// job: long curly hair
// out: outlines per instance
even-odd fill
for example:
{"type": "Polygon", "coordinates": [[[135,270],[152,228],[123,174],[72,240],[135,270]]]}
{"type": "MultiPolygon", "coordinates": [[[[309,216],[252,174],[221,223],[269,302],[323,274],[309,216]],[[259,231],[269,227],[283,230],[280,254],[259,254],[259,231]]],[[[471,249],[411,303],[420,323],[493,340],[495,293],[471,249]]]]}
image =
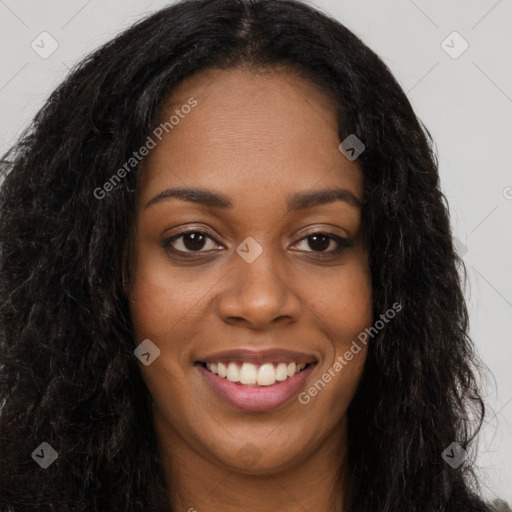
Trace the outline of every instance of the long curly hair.
{"type": "Polygon", "coordinates": [[[240,66],[291,69],[323,88],[337,108],[340,142],[353,133],[367,146],[357,160],[364,174],[363,223],[367,234],[375,319],[398,301],[404,310],[369,342],[365,370],[348,412],[350,484],[347,512],[480,512],[492,510],[479,495],[472,443],[483,422],[484,407],[476,382],[476,372],[481,365],[468,332],[468,317],[463,291],[466,279],[464,265],[454,250],[447,201],[440,189],[438,165],[430,133],[415,115],[407,97],[382,60],[342,24],[319,10],[296,0],[182,0],[138,22],[80,62],[52,94],[17,143],[1,159],[0,222],[1,454],[0,503],[1,511],[170,511],[151,415],[150,396],[134,356],[135,339],[122,277],[133,222],[140,165],[100,200],[94,194],[144,143],[156,122],[162,102],[176,85],[196,72],[210,68],[228,69],[240,66]],[[443,460],[442,452],[455,441],[470,454],[460,466],[452,467],[443,460]],[[44,441],[58,453],[58,459],[44,470],[32,456],[44,441]]]}

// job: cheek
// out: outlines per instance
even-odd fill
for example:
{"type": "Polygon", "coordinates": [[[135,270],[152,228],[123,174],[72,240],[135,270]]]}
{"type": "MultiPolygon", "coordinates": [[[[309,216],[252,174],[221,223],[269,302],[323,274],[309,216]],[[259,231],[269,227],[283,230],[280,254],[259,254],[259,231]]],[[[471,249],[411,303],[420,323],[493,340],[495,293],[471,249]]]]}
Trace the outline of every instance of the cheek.
{"type": "Polygon", "coordinates": [[[338,341],[340,350],[366,328],[370,326],[372,321],[372,299],[371,278],[364,259],[355,259],[353,263],[341,269],[329,279],[325,279],[317,282],[314,292],[309,299],[312,307],[328,330],[330,338],[338,341]]]}
{"type": "Polygon", "coordinates": [[[339,310],[337,317],[344,327],[353,336],[358,334],[371,325],[372,319],[372,294],[370,278],[365,268],[359,268],[353,272],[351,272],[339,290],[336,299],[339,310]]]}
{"type": "Polygon", "coordinates": [[[204,280],[198,280],[196,274],[186,270],[173,269],[161,257],[155,257],[156,251],[141,249],[135,261],[135,270],[130,290],[130,311],[137,339],[149,338],[164,341],[178,323],[186,316],[185,322],[195,313],[204,297],[208,287],[204,280]]]}
{"type": "Polygon", "coordinates": [[[173,297],[173,289],[166,287],[159,277],[160,274],[157,269],[150,270],[146,267],[139,267],[134,279],[130,295],[130,310],[137,338],[140,342],[142,338],[159,339],[165,322],[168,330],[170,324],[169,311],[165,304],[177,304],[173,297]],[[167,317],[167,321],[163,320],[167,317]]]}
{"type": "Polygon", "coordinates": [[[357,337],[372,325],[372,300],[371,277],[363,258],[345,267],[332,280],[325,280],[323,286],[318,288],[315,293],[315,310],[319,323],[319,328],[323,330],[332,343],[331,349],[323,366],[319,378],[331,386],[331,393],[325,395],[325,406],[330,407],[336,407],[342,404],[348,406],[362,374],[367,354],[367,345],[357,337]]]}

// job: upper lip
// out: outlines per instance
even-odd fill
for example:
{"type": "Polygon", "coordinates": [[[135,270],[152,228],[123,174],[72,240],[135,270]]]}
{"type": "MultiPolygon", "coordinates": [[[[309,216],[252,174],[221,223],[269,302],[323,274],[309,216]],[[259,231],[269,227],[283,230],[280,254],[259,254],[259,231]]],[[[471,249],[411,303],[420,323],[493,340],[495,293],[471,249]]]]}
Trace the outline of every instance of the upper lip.
{"type": "Polygon", "coordinates": [[[234,349],[217,352],[201,358],[196,362],[203,363],[212,363],[238,361],[249,362],[255,364],[261,364],[269,362],[282,363],[294,362],[307,364],[317,362],[316,358],[305,353],[276,348],[276,349],[259,350],[259,351],[248,349],[234,349]]]}

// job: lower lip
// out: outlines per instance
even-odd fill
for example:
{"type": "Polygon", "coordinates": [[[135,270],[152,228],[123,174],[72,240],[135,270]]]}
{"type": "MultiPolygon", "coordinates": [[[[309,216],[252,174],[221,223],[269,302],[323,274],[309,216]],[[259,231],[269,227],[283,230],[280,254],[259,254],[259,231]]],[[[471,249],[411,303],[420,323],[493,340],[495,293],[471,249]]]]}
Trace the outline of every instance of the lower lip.
{"type": "Polygon", "coordinates": [[[226,402],[233,407],[248,412],[259,412],[268,411],[279,408],[288,402],[291,398],[297,394],[317,364],[311,364],[299,373],[290,378],[270,386],[265,386],[251,387],[235,383],[210,372],[199,363],[196,366],[208,385],[226,402]]]}

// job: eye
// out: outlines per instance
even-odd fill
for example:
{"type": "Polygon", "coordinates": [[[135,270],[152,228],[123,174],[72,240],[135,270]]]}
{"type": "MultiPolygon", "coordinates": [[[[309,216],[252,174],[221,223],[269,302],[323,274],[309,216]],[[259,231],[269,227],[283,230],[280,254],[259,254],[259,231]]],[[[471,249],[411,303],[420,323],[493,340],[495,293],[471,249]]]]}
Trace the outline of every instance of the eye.
{"type": "MultiPolygon", "coordinates": [[[[162,247],[176,253],[188,253],[203,252],[207,240],[216,242],[209,234],[203,231],[195,230],[191,230],[182,232],[164,240],[162,243],[162,247]]],[[[215,246],[210,249],[215,249],[218,245],[215,246]]]]}
{"type": "Polygon", "coordinates": [[[309,247],[313,249],[312,251],[305,250],[305,252],[317,253],[321,255],[336,255],[343,251],[346,248],[354,246],[353,242],[332,233],[322,232],[314,232],[316,233],[311,233],[301,239],[296,243],[307,243],[309,247]],[[334,248],[327,250],[328,248],[334,246],[334,248]]]}
{"type": "MultiPolygon", "coordinates": [[[[215,239],[206,232],[198,230],[189,230],[177,234],[162,241],[162,247],[176,254],[191,253],[201,253],[218,248],[219,246],[215,239]],[[207,247],[208,241],[215,242],[209,250],[207,247]]],[[[294,245],[307,243],[312,250],[304,250],[303,252],[315,253],[321,256],[325,255],[330,256],[339,254],[346,248],[354,246],[353,242],[349,240],[332,233],[322,232],[309,233],[294,245]]]]}

